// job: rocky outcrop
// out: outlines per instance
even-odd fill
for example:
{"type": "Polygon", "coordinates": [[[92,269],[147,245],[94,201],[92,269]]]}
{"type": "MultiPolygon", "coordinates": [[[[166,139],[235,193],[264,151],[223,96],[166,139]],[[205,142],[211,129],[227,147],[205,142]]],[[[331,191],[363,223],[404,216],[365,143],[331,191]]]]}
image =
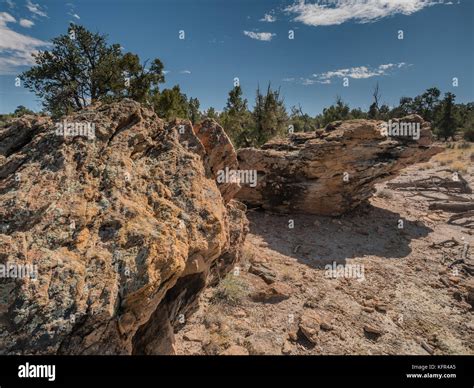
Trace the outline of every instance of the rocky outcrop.
{"type": "Polygon", "coordinates": [[[387,127],[382,121],[356,120],[331,123],[323,130],[307,133],[295,133],[284,139],[279,139],[268,142],[261,149],[247,148],[238,151],[239,166],[240,170],[257,170],[257,185],[243,185],[236,197],[252,206],[259,206],[281,212],[300,212],[324,215],[339,215],[356,207],[372,195],[376,183],[392,178],[402,169],[408,165],[429,160],[431,156],[439,152],[439,148],[433,147],[430,124],[417,115],[412,115],[393,122],[393,132],[387,132],[387,127]],[[400,123],[413,125],[413,133],[409,131],[400,123]],[[419,134],[415,132],[419,124],[419,134]]]}
{"type": "Polygon", "coordinates": [[[220,155],[226,155],[229,161],[236,160],[235,152],[223,130],[214,122],[205,122],[195,133],[189,122],[180,120],[167,125],[152,112],[129,100],[118,103],[92,107],[62,119],[59,124],[46,117],[26,116],[0,131],[0,267],[4,269],[0,274],[0,354],[169,354],[174,352],[174,331],[186,323],[186,319],[196,308],[200,291],[227,273],[238,259],[248,228],[244,205],[232,199],[235,187],[231,185],[217,185],[214,172],[221,167],[220,155]],[[17,276],[20,268],[27,268],[26,276],[17,276]]]}

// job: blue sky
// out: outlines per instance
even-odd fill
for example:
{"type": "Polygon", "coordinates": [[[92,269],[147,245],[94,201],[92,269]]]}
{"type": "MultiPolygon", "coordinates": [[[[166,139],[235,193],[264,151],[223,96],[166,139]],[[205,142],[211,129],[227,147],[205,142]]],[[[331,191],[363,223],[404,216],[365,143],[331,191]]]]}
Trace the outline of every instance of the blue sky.
{"type": "Polygon", "coordinates": [[[300,104],[305,112],[314,116],[340,96],[353,107],[367,108],[371,102],[372,88],[379,81],[383,104],[396,105],[401,96],[415,96],[429,87],[437,86],[444,92],[455,92],[458,102],[474,101],[474,1],[470,0],[326,0],[322,1],[180,0],[65,0],[0,0],[0,113],[10,112],[21,104],[38,111],[42,106],[35,96],[21,87],[15,87],[15,76],[32,65],[31,52],[47,48],[46,44],[52,38],[67,31],[68,22],[73,21],[91,30],[107,34],[111,43],[120,43],[126,51],[137,53],[143,60],[159,57],[167,70],[165,88],[178,84],[187,95],[199,98],[202,110],[212,106],[219,110],[223,108],[235,77],[239,78],[245,96],[252,106],[258,83],[263,89],[269,81],[275,87],[280,87],[287,106],[300,104]],[[179,30],[185,30],[185,40],[179,40],[179,30]],[[452,86],[453,76],[459,79],[459,87],[452,86]],[[397,39],[400,29],[404,35],[404,40],[397,39]],[[289,30],[294,31],[294,39],[289,39],[289,30]],[[342,86],[345,78],[350,82],[348,87],[342,86]]]}

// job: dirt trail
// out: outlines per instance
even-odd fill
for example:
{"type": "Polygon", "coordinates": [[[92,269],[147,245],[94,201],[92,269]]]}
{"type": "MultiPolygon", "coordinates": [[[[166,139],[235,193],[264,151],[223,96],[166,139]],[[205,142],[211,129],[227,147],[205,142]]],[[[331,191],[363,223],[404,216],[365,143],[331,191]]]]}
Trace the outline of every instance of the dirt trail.
{"type": "MultiPolygon", "coordinates": [[[[449,267],[457,259],[472,264],[474,239],[469,229],[447,224],[449,213],[428,210],[428,199],[408,192],[390,190],[382,183],[370,203],[343,217],[335,218],[304,215],[278,215],[256,210],[248,211],[252,233],[247,237],[245,258],[238,268],[216,289],[209,289],[202,297],[200,309],[177,334],[177,354],[438,354],[474,354],[474,325],[471,306],[467,301],[467,288],[472,279],[459,263],[449,267]],[[346,271],[333,278],[326,268],[325,265],[346,265],[346,271]],[[452,238],[458,243],[438,244],[452,238]]],[[[446,168],[443,161],[409,167],[396,181],[429,177],[446,168]]],[[[473,169],[468,163],[463,175],[474,188],[473,169]]]]}

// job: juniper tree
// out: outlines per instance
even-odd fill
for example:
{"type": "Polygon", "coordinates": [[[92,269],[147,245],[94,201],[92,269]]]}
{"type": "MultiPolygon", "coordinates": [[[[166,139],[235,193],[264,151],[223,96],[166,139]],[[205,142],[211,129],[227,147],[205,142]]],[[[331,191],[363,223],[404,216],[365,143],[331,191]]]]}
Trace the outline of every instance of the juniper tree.
{"type": "Polygon", "coordinates": [[[244,137],[252,125],[251,122],[251,117],[247,107],[247,100],[242,97],[242,90],[239,84],[229,92],[227,102],[221,117],[222,124],[226,132],[232,139],[235,145],[240,145],[245,142],[244,137]]]}
{"type": "Polygon", "coordinates": [[[455,107],[454,102],[456,97],[453,93],[447,92],[441,104],[441,108],[439,112],[439,117],[436,124],[437,132],[446,142],[450,136],[454,141],[454,136],[456,132],[457,128],[457,121],[455,115],[455,107]]]}
{"type": "Polygon", "coordinates": [[[158,92],[158,84],[164,82],[163,65],[159,59],[153,60],[148,70],[140,62],[138,56],[131,53],[123,54],[119,44],[107,44],[107,36],[96,33],[92,33],[82,26],[71,23],[67,34],[61,35],[53,39],[49,50],[40,51],[33,55],[36,64],[20,76],[26,87],[42,99],[45,109],[56,116],[81,109],[88,105],[97,101],[109,101],[116,98],[129,97],[145,103],[148,98],[158,92]]]}

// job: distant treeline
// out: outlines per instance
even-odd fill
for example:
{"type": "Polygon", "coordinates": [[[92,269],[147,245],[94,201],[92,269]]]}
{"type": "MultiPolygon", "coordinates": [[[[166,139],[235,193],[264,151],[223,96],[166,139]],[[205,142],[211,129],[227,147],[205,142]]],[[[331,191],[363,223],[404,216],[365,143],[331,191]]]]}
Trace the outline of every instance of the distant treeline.
{"type": "MultiPolygon", "coordinates": [[[[137,54],[123,53],[120,44],[107,44],[107,36],[91,32],[79,25],[70,24],[68,33],[53,39],[51,51],[41,51],[34,55],[36,64],[20,76],[25,86],[41,98],[45,112],[56,118],[79,110],[98,101],[107,102],[128,98],[138,101],[148,106],[164,119],[187,118],[195,124],[207,117],[215,119],[222,125],[237,147],[259,146],[275,136],[285,136],[288,132],[311,131],[323,127],[332,121],[354,119],[371,119],[388,120],[416,113],[432,123],[435,133],[442,139],[447,140],[462,130],[465,140],[474,141],[474,103],[456,104],[454,94],[446,93],[442,97],[440,90],[434,87],[414,98],[402,97],[398,106],[391,108],[385,104],[381,104],[378,83],[373,92],[373,102],[367,111],[357,108],[350,108],[341,98],[337,98],[334,104],[324,109],[322,113],[312,117],[302,111],[301,106],[293,106],[288,112],[279,90],[274,90],[269,83],[265,91],[257,88],[254,106],[250,108],[247,100],[242,97],[242,88],[237,85],[229,93],[226,105],[220,113],[212,107],[205,111],[200,111],[200,101],[196,98],[188,98],[177,85],[162,90],[158,87],[165,81],[164,66],[158,58],[143,64],[137,54]]],[[[0,115],[0,121],[4,121],[13,116],[17,117],[32,112],[23,106],[19,106],[12,115],[0,115]]]]}
{"type": "MultiPolygon", "coordinates": [[[[247,146],[259,146],[273,137],[285,135],[290,131],[299,132],[313,131],[319,128],[325,127],[328,123],[339,120],[360,119],[372,119],[388,121],[395,118],[399,118],[412,114],[418,114],[431,123],[435,133],[439,138],[444,140],[453,139],[459,131],[465,140],[474,141],[474,103],[462,104],[455,104],[455,95],[448,92],[441,98],[441,91],[434,87],[427,90],[422,94],[414,98],[402,97],[398,106],[391,108],[385,104],[379,105],[379,93],[377,84],[374,91],[374,100],[367,112],[357,108],[351,108],[339,96],[334,104],[324,109],[322,113],[312,117],[302,111],[301,106],[294,106],[287,112],[279,91],[271,89],[270,84],[264,94],[257,88],[254,110],[248,110],[247,100],[242,99],[242,91],[239,85],[230,90],[226,106],[222,112],[218,114],[213,108],[208,109],[202,116],[215,118],[225,129],[238,147],[247,146]]],[[[193,119],[200,120],[195,115],[193,119]]]]}

